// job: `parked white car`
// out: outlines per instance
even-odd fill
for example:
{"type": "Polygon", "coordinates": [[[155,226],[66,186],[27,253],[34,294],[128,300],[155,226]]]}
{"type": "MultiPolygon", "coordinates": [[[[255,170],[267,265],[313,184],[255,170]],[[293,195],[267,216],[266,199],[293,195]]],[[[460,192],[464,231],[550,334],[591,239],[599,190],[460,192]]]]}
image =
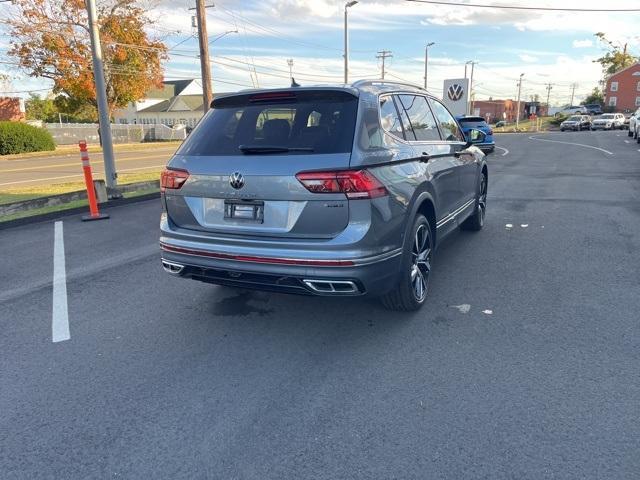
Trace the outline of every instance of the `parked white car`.
{"type": "Polygon", "coordinates": [[[625,127],[625,116],[620,113],[606,113],[597,118],[593,120],[591,128],[593,130],[601,129],[605,130],[624,129],[625,127]]]}
{"type": "Polygon", "coordinates": [[[631,116],[629,120],[629,127],[628,136],[635,138],[638,138],[638,133],[640,121],[640,108],[638,108],[631,116]]]}

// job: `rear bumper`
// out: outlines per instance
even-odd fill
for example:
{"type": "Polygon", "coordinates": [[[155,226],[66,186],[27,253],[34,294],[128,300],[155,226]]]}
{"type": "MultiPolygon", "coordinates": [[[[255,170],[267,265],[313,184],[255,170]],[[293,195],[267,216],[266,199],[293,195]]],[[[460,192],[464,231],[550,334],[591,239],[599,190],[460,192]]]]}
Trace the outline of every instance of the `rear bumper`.
{"type": "Polygon", "coordinates": [[[174,275],[210,283],[250,289],[264,290],[285,293],[331,296],[380,295],[389,290],[396,283],[400,270],[401,249],[395,250],[371,257],[343,259],[325,259],[321,262],[312,258],[300,258],[232,255],[214,250],[212,248],[182,247],[161,240],[162,260],[165,271],[174,275]]]}
{"type": "Polygon", "coordinates": [[[474,144],[476,146],[481,150],[484,152],[490,152],[494,151],[495,147],[495,143],[496,142],[492,141],[490,142],[486,142],[474,144]]]}

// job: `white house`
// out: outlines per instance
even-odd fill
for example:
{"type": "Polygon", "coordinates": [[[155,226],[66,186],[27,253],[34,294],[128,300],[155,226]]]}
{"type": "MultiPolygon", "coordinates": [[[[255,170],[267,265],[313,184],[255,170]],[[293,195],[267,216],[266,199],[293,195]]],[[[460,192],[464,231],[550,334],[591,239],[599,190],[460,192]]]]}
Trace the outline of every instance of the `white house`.
{"type": "Polygon", "coordinates": [[[149,92],[146,98],[130,104],[127,108],[119,110],[114,113],[115,123],[124,124],[163,124],[169,126],[180,124],[193,127],[204,114],[201,81],[197,79],[188,80],[182,80],[164,81],[162,89],[154,89],[149,92]]]}

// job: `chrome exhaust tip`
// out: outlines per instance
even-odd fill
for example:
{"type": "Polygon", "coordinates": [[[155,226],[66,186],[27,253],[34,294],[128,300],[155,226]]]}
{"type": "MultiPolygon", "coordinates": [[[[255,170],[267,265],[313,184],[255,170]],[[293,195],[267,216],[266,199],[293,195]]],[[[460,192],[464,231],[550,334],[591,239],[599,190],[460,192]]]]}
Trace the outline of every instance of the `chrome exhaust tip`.
{"type": "Polygon", "coordinates": [[[357,285],[353,281],[335,280],[320,280],[304,279],[303,282],[309,289],[316,293],[328,295],[352,295],[361,293],[357,285]]]}
{"type": "Polygon", "coordinates": [[[172,262],[167,261],[163,259],[162,262],[162,266],[165,271],[170,274],[174,275],[178,275],[183,271],[184,267],[184,265],[179,264],[172,262]]]}

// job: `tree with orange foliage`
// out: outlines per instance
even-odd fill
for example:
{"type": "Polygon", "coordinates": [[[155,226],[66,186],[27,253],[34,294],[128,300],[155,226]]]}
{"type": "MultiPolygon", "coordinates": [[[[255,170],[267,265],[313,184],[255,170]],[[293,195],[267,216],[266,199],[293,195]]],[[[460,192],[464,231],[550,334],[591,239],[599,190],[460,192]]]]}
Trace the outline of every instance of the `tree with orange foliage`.
{"type": "MultiPolygon", "coordinates": [[[[84,0],[12,0],[18,11],[7,21],[11,29],[11,47],[8,54],[18,59],[21,68],[31,76],[51,79],[54,83],[53,91],[68,98],[68,102],[80,108],[87,104],[97,107],[87,13],[84,0]]],[[[167,49],[161,41],[149,38],[145,30],[151,23],[137,0],[107,0],[98,3],[98,15],[105,70],[106,89],[110,117],[115,109],[126,107],[130,102],[142,99],[151,88],[162,86],[163,74],[162,62],[167,59],[167,49]]]]}

